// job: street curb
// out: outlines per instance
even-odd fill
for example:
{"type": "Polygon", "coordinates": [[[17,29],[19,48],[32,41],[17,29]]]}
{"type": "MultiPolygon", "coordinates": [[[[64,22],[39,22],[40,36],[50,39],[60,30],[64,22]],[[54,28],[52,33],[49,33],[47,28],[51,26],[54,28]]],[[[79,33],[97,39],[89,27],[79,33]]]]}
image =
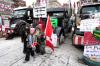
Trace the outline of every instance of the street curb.
{"type": "Polygon", "coordinates": [[[83,59],[83,62],[90,66],[100,66],[100,62],[98,62],[91,60],[88,58],[84,56],[83,55],[82,61],[83,59]]]}

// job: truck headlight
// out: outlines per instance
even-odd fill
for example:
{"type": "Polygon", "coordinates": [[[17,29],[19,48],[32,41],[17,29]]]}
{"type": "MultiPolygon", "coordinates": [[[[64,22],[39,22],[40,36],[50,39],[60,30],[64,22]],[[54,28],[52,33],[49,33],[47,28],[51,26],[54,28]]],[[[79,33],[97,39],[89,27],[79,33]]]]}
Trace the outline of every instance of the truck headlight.
{"type": "Polygon", "coordinates": [[[15,28],[16,24],[13,24],[12,23],[11,28],[15,28]]]}

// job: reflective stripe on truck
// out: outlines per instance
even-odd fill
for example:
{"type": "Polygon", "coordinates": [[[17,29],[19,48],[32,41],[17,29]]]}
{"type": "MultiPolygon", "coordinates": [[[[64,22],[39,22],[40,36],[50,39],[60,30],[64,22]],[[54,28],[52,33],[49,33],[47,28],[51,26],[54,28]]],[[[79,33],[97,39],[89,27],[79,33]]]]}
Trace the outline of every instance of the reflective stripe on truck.
{"type": "Polygon", "coordinates": [[[74,38],[74,44],[77,45],[84,45],[84,36],[75,35],[74,38]]]}

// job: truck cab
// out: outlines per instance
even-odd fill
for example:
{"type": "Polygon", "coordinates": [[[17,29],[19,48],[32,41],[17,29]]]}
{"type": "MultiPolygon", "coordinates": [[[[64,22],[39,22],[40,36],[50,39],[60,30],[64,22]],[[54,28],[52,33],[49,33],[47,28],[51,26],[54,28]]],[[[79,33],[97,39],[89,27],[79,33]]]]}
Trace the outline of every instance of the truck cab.
{"type": "MultiPolygon", "coordinates": [[[[33,17],[33,8],[23,7],[18,7],[20,8],[16,8],[15,7],[14,12],[11,19],[10,18],[10,22],[11,26],[10,26],[12,30],[15,29],[16,24],[19,24],[17,23],[21,21],[19,20],[24,20],[22,21],[26,22],[30,24],[34,22],[35,23],[39,22],[38,21],[38,18],[33,17]]],[[[68,17],[67,10],[65,12],[65,8],[47,8],[47,15],[50,15],[50,17],[54,17],[58,19],[58,21],[57,26],[61,26],[62,20],[64,17],[65,15],[65,17],[68,21],[69,17],[67,19],[66,14],[68,17]]],[[[47,18],[43,18],[43,19],[46,25],[47,18]]],[[[17,33],[17,32],[16,31],[16,33],[17,33]]]]}
{"type": "Polygon", "coordinates": [[[67,18],[65,19],[69,19],[68,12],[69,11],[64,9],[66,8],[48,8],[47,10],[47,14],[51,16],[52,18],[52,16],[57,18],[58,20],[58,26],[60,26],[62,22],[62,19],[67,18]]]}
{"type": "Polygon", "coordinates": [[[81,21],[87,19],[91,19],[100,18],[99,13],[100,15],[100,3],[84,3],[79,9],[79,10],[75,17],[75,21],[74,28],[72,36],[72,44],[76,46],[84,46],[84,31],[80,31],[80,29],[81,21]],[[98,14],[98,15],[97,16],[97,14],[98,14]]]}
{"type": "Polygon", "coordinates": [[[32,24],[33,18],[33,8],[23,7],[18,7],[20,8],[16,8],[15,7],[14,12],[10,21],[11,27],[14,27],[15,23],[16,25],[16,20],[23,20],[30,24],[31,22],[32,24]]]}

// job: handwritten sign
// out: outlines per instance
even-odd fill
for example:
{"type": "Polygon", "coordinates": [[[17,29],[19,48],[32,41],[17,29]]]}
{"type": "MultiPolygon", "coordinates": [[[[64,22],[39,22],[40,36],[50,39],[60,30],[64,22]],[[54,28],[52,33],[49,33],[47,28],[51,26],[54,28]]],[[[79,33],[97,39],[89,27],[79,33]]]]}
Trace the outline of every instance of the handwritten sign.
{"type": "Polygon", "coordinates": [[[81,20],[80,27],[80,31],[87,31],[92,32],[95,28],[96,27],[99,25],[100,25],[100,19],[84,19],[86,20],[81,20]]]}
{"type": "Polygon", "coordinates": [[[34,14],[32,15],[36,18],[41,18],[39,17],[46,18],[47,16],[47,7],[45,1],[40,1],[40,3],[36,5],[37,4],[34,5],[33,12],[34,14]]]}
{"type": "Polygon", "coordinates": [[[10,26],[10,22],[8,18],[9,17],[11,16],[8,15],[2,15],[3,20],[2,18],[3,22],[3,24],[5,28],[9,28],[10,26]]]}
{"type": "Polygon", "coordinates": [[[94,45],[90,46],[85,46],[84,49],[84,56],[85,56],[91,59],[91,60],[98,61],[100,62],[100,45],[94,45]]]}
{"type": "Polygon", "coordinates": [[[7,19],[2,20],[4,21],[4,26],[7,28],[9,28],[10,24],[9,20],[7,19]]]}

